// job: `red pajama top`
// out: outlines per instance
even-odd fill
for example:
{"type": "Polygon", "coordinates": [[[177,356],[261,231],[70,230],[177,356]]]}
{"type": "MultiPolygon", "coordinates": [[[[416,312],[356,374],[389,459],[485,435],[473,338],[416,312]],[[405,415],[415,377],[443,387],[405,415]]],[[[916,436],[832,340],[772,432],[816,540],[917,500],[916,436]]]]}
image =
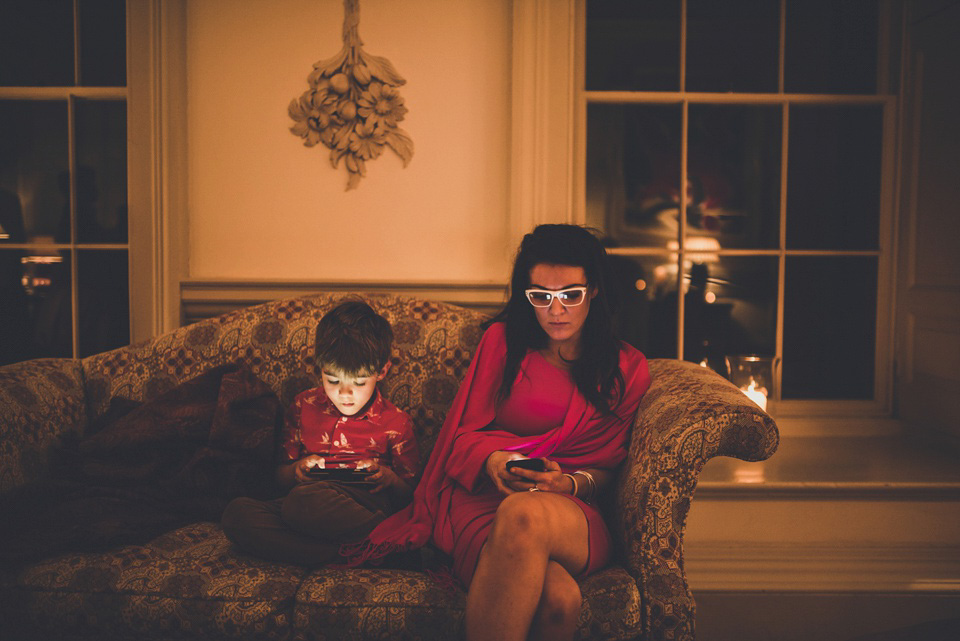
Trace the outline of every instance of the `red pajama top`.
{"type": "Polygon", "coordinates": [[[415,477],[419,467],[419,453],[410,417],[383,397],[378,389],[368,408],[359,415],[344,416],[329,399],[322,386],[304,391],[297,396],[287,412],[282,439],[282,451],[288,461],[295,461],[311,453],[324,457],[324,467],[355,468],[358,461],[369,458],[389,467],[408,483],[415,477]]]}

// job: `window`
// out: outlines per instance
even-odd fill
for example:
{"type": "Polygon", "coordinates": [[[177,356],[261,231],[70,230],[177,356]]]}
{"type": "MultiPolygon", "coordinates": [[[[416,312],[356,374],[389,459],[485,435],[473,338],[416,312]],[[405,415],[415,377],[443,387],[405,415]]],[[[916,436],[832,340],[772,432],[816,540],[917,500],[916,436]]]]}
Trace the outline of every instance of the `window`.
{"type": "Polygon", "coordinates": [[[0,5],[0,193],[0,365],[36,357],[82,357],[127,344],[131,337],[128,230],[126,8],[124,0],[9,0],[0,5]]]}
{"type": "Polygon", "coordinates": [[[583,221],[606,232],[628,302],[623,330],[627,338],[651,357],[681,357],[727,374],[726,358],[749,354],[768,357],[779,363],[775,376],[776,413],[885,411],[889,410],[893,169],[896,133],[896,45],[899,32],[898,3],[867,0],[742,0],[732,4],[705,0],[587,0],[580,8],[582,76],[579,80],[583,221]]]}

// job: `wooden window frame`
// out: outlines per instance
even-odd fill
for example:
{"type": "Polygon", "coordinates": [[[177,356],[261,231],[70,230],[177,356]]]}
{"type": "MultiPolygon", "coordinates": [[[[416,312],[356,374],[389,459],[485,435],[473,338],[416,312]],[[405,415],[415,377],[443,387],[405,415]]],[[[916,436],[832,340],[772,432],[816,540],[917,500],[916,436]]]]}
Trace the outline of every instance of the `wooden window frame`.
{"type": "MultiPolygon", "coordinates": [[[[683,155],[686,151],[687,107],[692,104],[780,105],[783,114],[781,184],[786,181],[790,106],[799,104],[876,105],[883,109],[883,142],[879,247],[869,251],[818,251],[785,249],[786,191],[781,188],[779,248],[766,250],[721,250],[719,254],[735,256],[774,256],[778,258],[778,310],[776,350],[782,354],[784,262],[789,255],[870,256],[878,260],[874,393],[871,400],[779,400],[774,411],[782,430],[791,434],[873,435],[894,433],[902,427],[892,417],[894,316],[897,213],[895,205],[899,198],[900,95],[891,93],[882,76],[877,95],[816,95],[783,93],[783,46],[780,54],[779,93],[725,94],[681,91],[671,92],[585,91],[586,0],[518,0],[514,5],[513,109],[510,218],[512,240],[517,240],[534,225],[549,222],[583,223],[586,219],[586,105],[593,103],[681,104],[683,112],[683,155]]],[[[618,248],[615,252],[628,255],[660,255],[671,252],[658,248],[618,248]]],[[[682,354],[682,325],[678,323],[678,354],[682,354]]],[[[784,38],[783,4],[781,0],[780,39],[784,38]]],[[[879,51],[881,61],[890,58],[892,51],[879,51]]],[[[679,297],[679,318],[683,318],[683,297],[679,297]]],[[[681,217],[681,236],[685,235],[686,221],[681,217]]],[[[682,246],[677,260],[684,260],[682,246]]],[[[892,11],[893,3],[884,3],[892,11]]]]}
{"type": "MultiPolygon", "coordinates": [[[[75,175],[75,139],[73,110],[76,99],[125,100],[127,115],[128,238],[126,243],[92,244],[77,245],[75,237],[68,243],[44,244],[42,249],[70,249],[72,282],[71,308],[74,358],[79,354],[77,267],[78,250],[105,249],[127,251],[129,265],[130,341],[138,342],[179,326],[179,285],[187,270],[186,214],[185,209],[185,96],[185,0],[128,0],[126,8],[127,81],[124,87],[0,87],[0,99],[32,101],[53,100],[67,102],[69,124],[68,161],[71,175],[75,175]]],[[[27,249],[40,247],[35,242],[4,247],[27,249]]],[[[75,50],[75,78],[78,72],[79,58],[75,50]]],[[[71,203],[71,217],[75,216],[75,203],[71,203]]]]}

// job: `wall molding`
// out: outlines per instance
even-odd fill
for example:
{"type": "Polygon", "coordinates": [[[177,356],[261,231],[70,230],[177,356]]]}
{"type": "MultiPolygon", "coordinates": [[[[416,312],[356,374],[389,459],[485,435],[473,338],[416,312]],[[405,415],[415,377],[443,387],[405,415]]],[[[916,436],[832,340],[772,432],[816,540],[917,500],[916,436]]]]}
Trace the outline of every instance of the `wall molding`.
{"type": "Polygon", "coordinates": [[[524,234],[538,224],[575,222],[574,204],[575,76],[576,0],[520,0],[513,3],[512,100],[509,245],[516,246],[524,234]]]}
{"type": "Polygon", "coordinates": [[[390,293],[452,303],[489,314],[495,313],[505,303],[507,290],[505,284],[497,282],[466,282],[444,281],[419,282],[403,281],[341,281],[266,279],[229,279],[225,278],[209,279],[192,278],[181,281],[180,292],[181,324],[185,325],[241,308],[269,301],[323,292],[390,293]]]}
{"type": "Polygon", "coordinates": [[[129,213],[131,337],[133,343],[177,327],[180,316],[178,283],[188,272],[188,253],[186,202],[187,167],[186,140],[186,8],[184,0],[151,0],[128,4],[128,191],[129,213]]]}

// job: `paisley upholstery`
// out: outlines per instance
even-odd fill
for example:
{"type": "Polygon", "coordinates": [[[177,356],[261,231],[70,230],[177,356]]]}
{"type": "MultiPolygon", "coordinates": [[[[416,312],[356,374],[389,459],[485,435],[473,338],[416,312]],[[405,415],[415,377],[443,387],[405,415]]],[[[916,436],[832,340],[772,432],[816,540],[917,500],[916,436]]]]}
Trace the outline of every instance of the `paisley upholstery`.
{"type": "Polygon", "coordinates": [[[68,359],[38,359],[0,368],[0,493],[39,479],[47,473],[45,451],[57,437],[68,431],[83,432],[87,423],[86,406],[80,362],[68,359]]]}
{"type": "MultiPolygon", "coordinates": [[[[217,524],[201,522],[165,534],[145,545],[121,547],[105,553],[74,553],[47,559],[13,575],[0,572],[0,629],[20,631],[32,638],[161,639],[452,639],[461,636],[465,595],[423,572],[397,569],[317,570],[266,562],[242,554],[230,545],[217,524]]],[[[695,604],[684,575],[682,539],[685,521],[701,467],[710,457],[722,455],[758,461],[774,453],[779,439],[774,421],[719,375],[695,365],[672,360],[652,360],[652,385],[641,404],[628,456],[607,510],[619,554],[614,565],[584,580],[578,639],[694,639],[695,604]]],[[[276,392],[285,406],[302,390],[319,383],[312,345],[316,323],[327,309],[353,294],[320,293],[251,307],[184,327],[145,342],[79,360],[51,359],[0,366],[0,491],[7,491],[44,475],[45,448],[63,431],[81,432],[105,417],[113,399],[148,400],[216,365],[241,360],[276,392]]],[[[386,396],[412,416],[424,455],[428,454],[482,333],[482,314],[448,304],[386,294],[361,297],[390,321],[396,333],[392,369],[382,386],[386,396]]]]}

